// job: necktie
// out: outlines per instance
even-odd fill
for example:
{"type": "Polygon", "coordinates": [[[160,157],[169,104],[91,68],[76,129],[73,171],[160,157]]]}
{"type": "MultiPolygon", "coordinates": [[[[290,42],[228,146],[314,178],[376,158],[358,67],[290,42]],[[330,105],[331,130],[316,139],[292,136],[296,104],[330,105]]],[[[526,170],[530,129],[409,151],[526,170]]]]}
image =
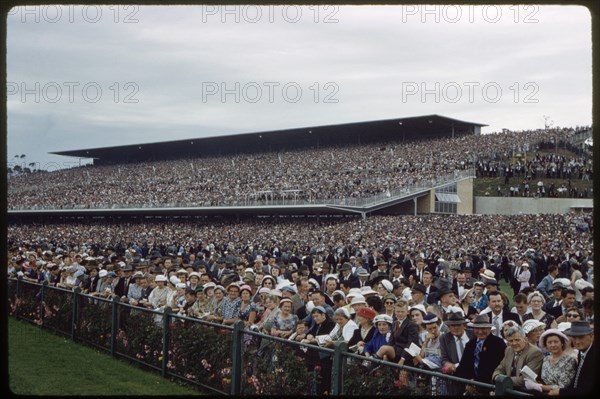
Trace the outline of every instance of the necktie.
{"type": "Polygon", "coordinates": [[[516,377],[517,375],[517,362],[520,354],[519,353],[515,353],[514,356],[511,369],[511,377],[516,377]]]}
{"type": "Polygon", "coordinates": [[[459,362],[462,357],[464,350],[464,344],[462,340],[462,337],[458,337],[457,340],[457,350],[458,358],[459,362]]]}
{"type": "Polygon", "coordinates": [[[582,355],[584,354],[580,352],[580,357],[576,374],[573,386],[575,388],[579,387],[578,386],[578,381],[580,377],[581,369],[582,371],[585,355],[582,355]]]}
{"type": "Polygon", "coordinates": [[[332,338],[332,341],[338,341],[342,339],[343,337],[343,329],[340,327],[336,333],[332,338]]]}
{"type": "Polygon", "coordinates": [[[483,340],[478,340],[474,353],[474,375],[476,379],[478,375],[478,368],[480,360],[480,353],[482,350],[483,344],[483,340]]]}
{"type": "Polygon", "coordinates": [[[493,322],[492,320],[493,325],[495,328],[494,335],[496,336],[500,336],[500,327],[499,323],[498,316],[493,316],[493,322]]]}

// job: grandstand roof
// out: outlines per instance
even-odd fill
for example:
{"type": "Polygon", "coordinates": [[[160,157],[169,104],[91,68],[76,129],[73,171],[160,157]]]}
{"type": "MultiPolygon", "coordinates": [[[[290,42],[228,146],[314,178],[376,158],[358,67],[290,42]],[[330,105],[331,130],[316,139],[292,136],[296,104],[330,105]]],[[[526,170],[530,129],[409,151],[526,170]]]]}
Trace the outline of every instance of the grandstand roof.
{"type": "Polygon", "coordinates": [[[333,145],[362,144],[402,139],[410,139],[471,134],[479,134],[479,129],[486,124],[467,122],[434,114],[430,115],[331,125],[327,125],[219,136],[117,146],[53,152],[51,154],[85,158],[94,158],[96,164],[165,160],[190,157],[194,158],[203,155],[218,155],[281,150],[285,149],[319,147],[333,145]]]}

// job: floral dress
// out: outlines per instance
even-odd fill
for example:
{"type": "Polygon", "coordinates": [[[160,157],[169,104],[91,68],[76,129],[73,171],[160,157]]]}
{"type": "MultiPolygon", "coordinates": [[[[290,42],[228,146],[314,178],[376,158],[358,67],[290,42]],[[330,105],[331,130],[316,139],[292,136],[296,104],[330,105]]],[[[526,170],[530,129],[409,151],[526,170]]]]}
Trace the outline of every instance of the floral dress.
{"type": "Polygon", "coordinates": [[[564,353],[563,356],[554,364],[550,363],[551,356],[546,356],[543,360],[541,374],[541,378],[546,385],[557,385],[561,388],[569,386],[573,380],[575,376],[577,365],[577,360],[573,357],[564,353]]]}
{"type": "Polygon", "coordinates": [[[472,300],[471,306],[481,311],[487,307],[487,297],[484,293],[479,299],[475,297],[473,297],[473,302],[472,300]]]}
{"type": "MultiPolygon", "coordinates": [[[[243,310],[240,306],[239,314],[238,316],[241,321],[248,321],[250,313],[253,311],[258,313],[258,307],[256,303],[252,302],[250,302],[243,310]]],[[[255,321],[258,320],[258,316],[255,320],[255,321]]]]}
{"type": "Polygon", "coordinates": [[[273,322],[273,326],[276,330],[280,330],[285,331],[295,330],[296,323],[299,321],[298,316],[294,314],[292,314],[286,319],[285,319],[281,317],[281,313],[279,313],[273,322]]]}

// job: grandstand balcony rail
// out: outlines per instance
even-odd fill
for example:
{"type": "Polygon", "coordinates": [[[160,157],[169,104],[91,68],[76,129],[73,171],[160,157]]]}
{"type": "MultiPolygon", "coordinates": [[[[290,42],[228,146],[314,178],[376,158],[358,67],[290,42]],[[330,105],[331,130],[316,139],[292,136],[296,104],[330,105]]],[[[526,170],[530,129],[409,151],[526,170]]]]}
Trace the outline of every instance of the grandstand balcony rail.
{"type": "Polygon", "coordinates": [[[256,193],[247,193],[243,199],[228,201],[221,201],[216,203],[186,202],[176,202],[160,204],[137,203],[133,204],[114,204],[106,203],[92,206],[81,204],[70,207],[35,206],[29,207],[12,207],[8,211],[28,211],[79,210],[144,209],[171,208],[200,208],[223,207],[265,207],[288,206],[310,206],[314,205],[335,206],[358,208],[369,208],[416,194],[472,177],[477,176],[474,167],[463,170],[457,170],[452,173],[429,179],[425,179],[406,186],[392,189],[373,196],[365,197],[349,197],[338,199],[302,199],[294,198],[286,199],[256,200],[251,198],[261,194],[267,194],[272,191],[263,191],[256,193]]]}
{"type": "Polygon", "coordinates": [[[593,129],[588,129],[590,130],[586,130],[579,132],[578,132],[573,135],[566,138],[567,142],[568,142],[574,145],[578,145],[583,143],[587,139],[593,137],[593,129]]]}

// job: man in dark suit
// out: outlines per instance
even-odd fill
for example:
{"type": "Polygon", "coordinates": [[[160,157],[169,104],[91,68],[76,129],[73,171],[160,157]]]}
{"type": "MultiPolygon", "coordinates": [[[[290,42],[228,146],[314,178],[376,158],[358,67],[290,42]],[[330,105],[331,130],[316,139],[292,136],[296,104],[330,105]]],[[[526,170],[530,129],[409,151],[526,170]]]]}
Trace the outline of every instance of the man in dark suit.
{"type": "MultiPolygon", "coordinates": [[[[469,379],[485,383],[491,383],[491,378],[494,371],[503,358],[506,346],[503,339],[490,334],[492,326],[486,315],[477,315],[472,322],[467,325],[473,328],[474,336],[466,345],[463,355],[455,372],[455,376],[462,378],[469,379]]],[[[478,394],[477,389],[471,385],[465,386],[465,392],[472,394],[478,394]]]]}
{"type": "Polygon", "coordinates": [[[359,287],[359,284],[358,277],[352,274],[352,267],[349,263],[345,263],[341,266],[340,270],[340,274],[339,278],[340,282],[343,281],[347,282],[348,284],[351,288],[355,288],[359,287]]]}
{"type": "Polygon", "coordinates": [[[447,368],[449,372],[454,372],[458,366],[464,352],[464,349],[469,340],[473,338],[473,334],[471,330],[466,330],[467,321],[461,313],[452,312],[448,314],[448,318],[445,322],[449,329],[447,333],[442,334],[440,338],[440,347],[443,366],[447,368]]]}
{"type": "Polygon", "coordinates": [[[561,281],[557,281],[555,279],[552,284],[552,289],[550,293],[551,295],[550,297],[543,306],[541,309],[547,313],[552,309],[558,306],[559,308],[562,303],[562,293],[565,288],[563,288],[561,281]]]}
{"type": "Polygon", "coordinates": [[[378,258],[376,264],[377,269],[370,274],[369,279],[369,280],[373,280],[378,277],[388,278],[389,274],[387,270],[387,264],[383,258],[378,258]]]}
{"type": "Polygon", "coordinates": [[[433,284],[434,282],[434,278],[432,273],[427,270],[424,270],[422,277],[422,283],[423,285],[426,289],[425,298],[426,296],[426,302],[430,304],[435,302],[434,300],[433,302],[428,298],[432,297],[432,300],[436,298],[436,296],[431,294],[434,294],[439,289],[433,284]]]}
{"type": "Polygon", "coordinates": [[[129,285],[133,282],[132,277],[133,268],[130,264],[125,266],[122,270],[123,270],[123,276],[119,280],[115,286],[114,291],[115,295],[122,297],[127,295],[129,289],[129,285]]]}
{"type": "Polygon", "coordinates": [[[567,309],[576,306],[576,296],[575,292],[572,288],[562,289],[562,297],[561,304],[549,309],[547,313],[555,317],[558,323],[566,321],[566,317],[567,309]]]}
{"type": "Polygon", "coordinates": [[[491,312],[484,313],[488,320],[495,328],[493,335],[500,337],[501,336],[500,332],[502,324],[506,321],[511,320],[515,321],[518,325],[522,325],[519,315],[515,313],[511,312],[505,308],[504,303],[502,296],[499,291],[488,293],[488,306],[491,310],[491,312]]]}
{"type": "Polygon", "coordinates": [[[430,272],[428,273],[433,274],[429,268],[427,266],[423,258],[417,258],[415,262],[415,268],[412,272],[416,282],[419,283],[423,283],[425,286],[423,278],[425,272],[430,272]]]}
{"type": "Polygon", "coordinates": [[[570,328],[565,330],[565,334],[570,337],[573,345],[578,351],[578,366],[574,380],[571,386],[563,388],[555,388],[548,393],[551,395],[564,395],[568,396],[581,395],[586,395],[591,394],[594,387],[596,374],[594,368],[596,360],[595,357],[595,350],[593,346],[594,336],[594,331],[590,326],[589,322],[585,321],[573,321],[570,328]]]}
{"type": "MultiPolygon", "coordinates": [[[[449,374],[454,374],[459,364],[464,352],[466,345],[469,340],[473,338],[473,334],[470,330],[466,332],[466,327],[467,321],[461,313],[450,312],[445,323],[450,331],[440,336],[440,346],[442,362],[443,366],[449,374]]],[[[462,385],[451,381],[448,385],[448,394],[453,395],[461,395],[462,385]]]]}
{"type": "Polygon", "coordinates": [[[212,272],[211,278],[215,281],[220,281],[223,275],[223,272],[226,268],[226,261],[224,257],[221,257],[216,260],[216,266],[212,272]]]}
{"type": "Polygon", "coordinates": [[[474,262],[471,256],[469,255],[465,255],[463,256],[463,260],[460,264],[460,270],[463,271],[466,269],[473,270],[473,269],[475,266],[474,262]]]}

